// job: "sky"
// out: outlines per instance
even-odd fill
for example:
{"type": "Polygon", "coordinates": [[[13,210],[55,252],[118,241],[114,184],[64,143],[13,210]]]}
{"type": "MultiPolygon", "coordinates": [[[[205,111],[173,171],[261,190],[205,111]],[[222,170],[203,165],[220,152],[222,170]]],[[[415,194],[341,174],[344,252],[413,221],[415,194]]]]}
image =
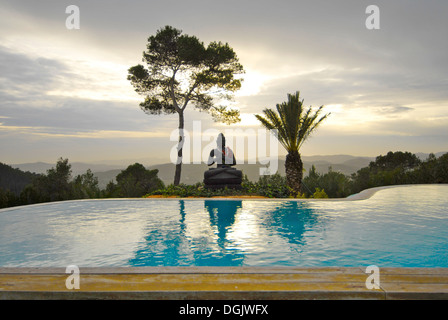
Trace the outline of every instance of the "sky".
{"type": "MultiPolygon", "coordinates": [[[[301,155],[348,154],[358,156],[376,156],[390,151],[435,152],[448,151],[448,18],[448,2],[444,0],[416,1],[370,1],[354,0],[330,1],[238,0],[214,1],[210,0],[126,1],[109,0],[93,1],[0,0],[0,162],[14,164],[40,161],[54,163],[61,157],[74,161],[106,163],[133,163],[141,160],[145,165],[170,162],[170,151],[177,145],[170,137],[178,122],[177,115],[147,115],[138,106],[143,97],[139,96],[126,78],[128,68],[140,63],[148,38],[166,25],[170,25],[198,38],[206,44],[215,41],[227,42],[233,48],[245,70],[243,86],[235,96],[233,106],[240,109],[242,122],[231,126],[215,123],[207,113],[194,111],[194,106],[188,106],[185,123],[186,130],[191,130],[199,121],[202,129],[228,130],[230,137],[239,129],[246,132],[263,128],[253,116],[286,100],[287,94],[299,91],[306,107],[323,107],[331,115],[301,148],[301,155]],[[79,6],[80,29],[67,29],[68,5],[79,6]],[[365,9],[373,3],[379,8],[379,29],[367,29],[366,22],[370,16],[365,9]]],[[[201,148],[209,144],[205,140],[201,148]]]]}

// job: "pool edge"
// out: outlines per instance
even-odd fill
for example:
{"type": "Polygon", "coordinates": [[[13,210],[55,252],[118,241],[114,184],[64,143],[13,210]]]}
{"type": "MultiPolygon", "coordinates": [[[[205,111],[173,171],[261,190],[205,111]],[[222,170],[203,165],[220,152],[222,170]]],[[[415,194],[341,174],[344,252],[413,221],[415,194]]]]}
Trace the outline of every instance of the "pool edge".
{"type": "Polygon", "coordinates": [[[188,201],[202,201],[207,200],[226,201],[233,200],[238,201],[242,200],[249,201],[296,201],[301,202],[344,201],[357,201],[370,199],[375,194],[380,191],[393,188],[420,186],[448,186],[448,184],[442,183],[444,184],[411,184],[395,185],[376,187],[365,189],[358,193],[349,196],[345,198],[259,198],[237,197],[192,197],[158,198],[109,198],[87,199],[81,199],[57,201],[32,204],[4,208],[0,208],[0,213],[10,211],[17,210],[26,207],[33,207],[58,204],[63,203],[79,202],[112,201],[127,201],[131,200],[136,201],[177,201],[181,200],[188,201]]]}
{"type": "Polygon", "coordinates": [[[122,267],[118,268],[80,268],[80,290],[65,288],[65,282],[72,274],[66,274],[64,268],[0,268],[0,299],[12,300],[21,299],[76,299],[108,299],[187,300],[239,300],[243,299],[258,300],[306,300],[310,299],[327,300],[369,299],[378,300],[427,300],[448,300],[448,268],[380,268],[380,289],[367,289],[366,284],[370,275],[361,268],[330,267],[312,268],[267,267],[122,267]]]}

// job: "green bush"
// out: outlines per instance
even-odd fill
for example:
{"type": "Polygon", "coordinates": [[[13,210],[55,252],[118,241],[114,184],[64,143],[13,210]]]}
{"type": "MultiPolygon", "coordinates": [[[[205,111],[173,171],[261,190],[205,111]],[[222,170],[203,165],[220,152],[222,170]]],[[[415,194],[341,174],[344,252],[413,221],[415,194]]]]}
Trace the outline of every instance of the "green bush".
{"type": "Polygon", "coordinates": [[[292,190],[287,186],[286,177],[279,175],[281,174],[275,173],[277,174],[261,176],[255,188],[257,194],[267,197],[272,198],[286,198],[291,196],[292,190]]]}
{"type": "Polygon", "coordinates": [[[272,198],[287,198],[291,196],[291,189],[286,184],[286,178],[278,174],[260,177],[258,182],[249,181],[246,175],[244,175],[242,180],[241,189],[230,189],[226,188],[213,190],[206,188],[203,183],[197,183],[193,185],[189,185],[181,184],[177,186],[172,184],[148,194],[146,196],[155,195],[185,197],[201,197],[224,196],[262,196],[272,198]]]}
{"type": "Polygon", "coordinates": [[[197,183],[193,185],[180,184],[177,186],[171,184],[163,188],[157,190],[146,195],[146,196],[155,195],[169,196],[184,197],[207,197],[218,196],[241,195],[243,190],[236,190],[225,188],[216,190],[212,190],[205,187],[203,183],[197,183]]]}
{"type": "Polygon", "coordinates": [[[321,190],[320,188],[316,188],[316,190],[313,195],[312,198],[328,198],[328,196],[323,189],[321,190]]]}

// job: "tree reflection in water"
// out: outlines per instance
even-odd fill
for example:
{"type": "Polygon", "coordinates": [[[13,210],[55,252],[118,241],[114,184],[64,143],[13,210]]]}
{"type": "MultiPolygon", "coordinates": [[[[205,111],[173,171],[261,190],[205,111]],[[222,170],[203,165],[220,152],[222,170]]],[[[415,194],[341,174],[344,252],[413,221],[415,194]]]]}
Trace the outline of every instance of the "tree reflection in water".
{"type": "Polygon", "coordinates": [[[291,245],[304,245],[305,243],[304,233],[308,230],[315,229],[320,221],[319,217],[307,202],[291,201],[283,202],[279,207],[274,210],[267,212],[263,220],[262,224],[269,230],[272,235],[278,235],[287,240],[291,245]]]}
{"type": "Polygon", "coordinates": [[[219,248],[224,248],[227,242],[226,235],[228,231],[235,221],[235,216],[238,210],[242,208],[242,200],[237,201],[233,200],[229,201],[223,200],[204,200],[204,206],[209,214],[210,224],[212,228],[217,230],[218,242],[219,248]]]}
{"type": "MultiPolygon", "coordinates": [[[[302,246],[306,243],[304,233],[322,222],[313,210],[307,203],[293,201],[277,202],[251,202],[255,206],[244,208],[244,201],[238,200],[223,200],[204,200],[203,205],[198,201],[179,200],[178,215],[173,212],[162,215],[155,221],[150,221],[151,225],[148,229],[144,240],[129,261],[131,266],[242,266],[249,254],[253,263],[256,256],[260,251],[265,258],[272,252],[277,255],[282,251],[286,255],[297,254],[302,246]],[[259,233],[251,233],[250,227],[259,233]],[[272,246],[269,242],[278,242],[272,246]]],[[[285,257],[285,260],[297,260],[298,257],[285,257]]]]}

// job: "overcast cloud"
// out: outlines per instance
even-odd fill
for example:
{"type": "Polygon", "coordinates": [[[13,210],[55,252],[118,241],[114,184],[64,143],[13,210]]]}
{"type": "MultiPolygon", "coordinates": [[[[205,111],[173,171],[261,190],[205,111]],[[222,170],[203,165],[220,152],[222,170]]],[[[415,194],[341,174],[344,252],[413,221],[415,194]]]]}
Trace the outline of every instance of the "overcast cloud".
{"type": "MultiPolygon", "coordinates": [[[[235,50],[246,70],[244,87],[234,100],[244,116],[243,128],[259,128],[251,116],[286,100],[286,94],[299,90],[307,105],[317,106],[324,105],[332,114],[329,119],[302,149],[303,154],[346,154],[374,156],[390,151],[433,152],[448,151],[448,41],[446,36],[448,7],[447,1],[374,1],[380,9],[380,30],[368,30],[365,26],[367,1],[253,1],[249,0],[229,1],[110,1],[0,1],[0,162],[15,163],[42,161],[55,162],[58,157],[67,157],[72,161],[109,161],[120,159],[154,158],[154,162],[169,161],[169,152],[176,143],[169,140],[170,132],[177,127],[177,116],[147,116],[138,107],[140,99],[126,79],[128,67],[139,63],[148,37],[165,25],[171,25],[205,42],[218,41],[228,42],[235,50]],[[81,29],[68,31],[65,26],[65,8],[72,3],[80,7],[81,29]]],[[[202,120],[202,128],[225,128],[213,122],[208,115],[189,110],[186,120],[186,129],[192,129],[192,120],[202,120]]]]}

